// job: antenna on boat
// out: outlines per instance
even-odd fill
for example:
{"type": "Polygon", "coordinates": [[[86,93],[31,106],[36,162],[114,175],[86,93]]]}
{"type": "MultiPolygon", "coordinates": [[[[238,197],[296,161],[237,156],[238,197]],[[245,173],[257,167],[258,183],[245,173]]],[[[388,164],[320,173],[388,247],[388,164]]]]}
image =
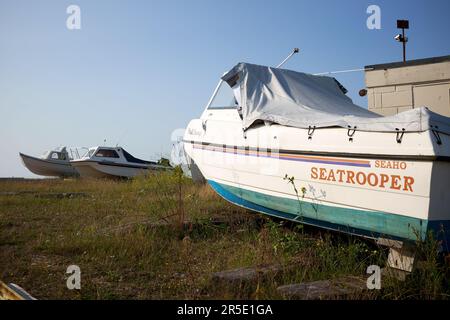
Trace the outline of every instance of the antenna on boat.
{"type": "Polygon", "coordinates": [[[283,65],[295,54],[299,52],[299,48],[294,48],[292,52],[279,64],[278,64],[276,68],[280,68],[283,65]]]}

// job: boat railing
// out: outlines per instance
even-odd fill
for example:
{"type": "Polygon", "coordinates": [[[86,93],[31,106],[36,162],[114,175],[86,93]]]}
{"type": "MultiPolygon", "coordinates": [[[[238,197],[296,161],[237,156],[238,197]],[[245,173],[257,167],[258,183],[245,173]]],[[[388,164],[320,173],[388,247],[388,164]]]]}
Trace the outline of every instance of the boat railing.
{"type": "Polygon", "coordinates": [[[85,147],[69,147],[68,150],[69,155],[71,160],[75,160],[80,159],[89,151],[89,148],[85,147]]]}

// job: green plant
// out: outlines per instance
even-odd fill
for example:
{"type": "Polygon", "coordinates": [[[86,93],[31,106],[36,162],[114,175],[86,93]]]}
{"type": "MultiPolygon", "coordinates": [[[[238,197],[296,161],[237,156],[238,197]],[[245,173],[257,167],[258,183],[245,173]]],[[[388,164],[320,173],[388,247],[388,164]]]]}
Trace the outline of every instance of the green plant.
{"type": "Polygon", "coordinates": [[[289,177],[286,173],[285,176],[283,179],[288,181],[288,183],[292,185],[298,201],[299,209],[297,213],[298,214],[298,218],[302,218],[303,216],[302,205],[302,201],[304,198],[307,191],[305,187],[303,187],[299,190],[301,190],[301,199],[299,193],[299,192],[295,184],[295,176],[289,177]]]}

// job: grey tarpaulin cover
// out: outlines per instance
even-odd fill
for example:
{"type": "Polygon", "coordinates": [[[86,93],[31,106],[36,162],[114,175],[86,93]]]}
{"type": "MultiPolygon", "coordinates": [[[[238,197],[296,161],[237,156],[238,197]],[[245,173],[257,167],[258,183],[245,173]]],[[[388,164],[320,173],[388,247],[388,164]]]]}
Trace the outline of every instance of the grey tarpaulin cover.
{"type": "Polygon", "coordinates": [[[420,132],[428,130],[433,130],[450,134],[450,119],[432,112],[426,108],[416,108],[391,116],[384,117],[353,104],[352,100],[344,94],[338,82],[332,77],[314,75],[282,69],[243,63],[239,63],[221,78],[233,88],[239,88],[239,94],[235,94],[237,101],[242,108],[243,124],[243,129],[246,130],[259,120],[272,122],[277,124],[301,128],[314,127],[318,128],[339,126],[364,131],[391,132],[403,131],[408,132],[420,132]]]}

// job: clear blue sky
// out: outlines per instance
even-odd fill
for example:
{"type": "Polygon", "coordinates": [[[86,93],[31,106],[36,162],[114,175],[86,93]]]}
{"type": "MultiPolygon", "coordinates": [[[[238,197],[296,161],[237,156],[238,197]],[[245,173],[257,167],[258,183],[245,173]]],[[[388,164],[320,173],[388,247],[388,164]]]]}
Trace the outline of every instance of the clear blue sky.
{"type": "MultiPolygon", "coordinates": [[[[450,54],[449,28],[450,1],[300,1],[234,0],[124,1],[76,0],[34,1],[0,0],[0,176],[33,176],[20,163],[19,152],[37,155],[54,146],[63,145],[91,146],[101,144],[105,138],[110,145],[121,144],[137,157],[156,158],[161,153],[168,154],[171,148],[170,135],[174,129],[185,127],[190,119],[199,116],[222,73],[240,61],[274,66],[287,55],[293,47],[299,47],[302,52],[287,64],[286,68],[312,73],[362,67],[371,64],[401,60],[401,45],[392,39],[397,32],[396,18],[410,19],[408,58],[412,59],[450,54]],[[366,28],[367,8],[371,3],[381,7],[381,30],[370,30],[366,28]],[[66,29],[67,8],[71,3],[81,7],[81,30],[66,29]]],[[[358,105],[366,106],[366,100],[358,97],[357,91],[365,86],[362,72],[335,76],[350,90],[348,94],[358,105]]]]}

